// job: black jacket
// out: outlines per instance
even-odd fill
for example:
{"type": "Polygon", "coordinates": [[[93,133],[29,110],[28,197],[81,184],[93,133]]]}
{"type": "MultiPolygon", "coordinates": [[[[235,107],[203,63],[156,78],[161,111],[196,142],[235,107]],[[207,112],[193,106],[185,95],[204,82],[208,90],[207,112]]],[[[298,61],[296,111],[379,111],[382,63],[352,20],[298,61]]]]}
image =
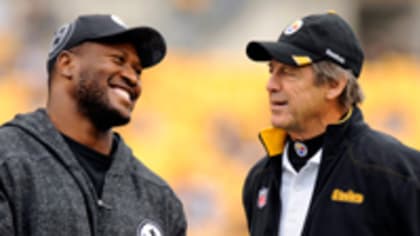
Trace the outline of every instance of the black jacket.
{"type": "Polygon", "coordinates": [[[103,188],[102,199],[98,199],[96,192],[89,178],[64,140],[52,124],[45,111],[41,109],[31,114],[17,116],[14,120],[0,127],[0,236],[39,236],[58,235],[62,236],[137,235],[142,235],[141,230],[147,230],[151,236],[149,225],[152,224],[159,229],[162,235],[180,236],[185,235],[186,223],[181,203],[167,184],[137,160],[121,138],[115,151],[113,162],[106,175],[103,188]]]}
{"type": "MultiPolygon", "coordinates": [[[[328,126],[324,142],[322,159],[311,202],[301,235],[308,236],[380,235],[411,236],[420,235],[420,152],[405,146],[395,139],[385,134],[372,130],[364,121],[360,110],[356,107],[348,118],[338,124],[328,126]]],[[[243,202],[246,214],[249,231],[251,236],[277,236],[281,209],[280,199],[282,155],[285,133],[277,129],[271,129],[261,132],[260,137],[267,151],[268,155],[257,163],[249,172],[243,190],[243,202]],[[269,189],[267,194],[259,194],[264,189],[269,189]],[[264,203],[258,206],[258,199],[264,203]]]]}

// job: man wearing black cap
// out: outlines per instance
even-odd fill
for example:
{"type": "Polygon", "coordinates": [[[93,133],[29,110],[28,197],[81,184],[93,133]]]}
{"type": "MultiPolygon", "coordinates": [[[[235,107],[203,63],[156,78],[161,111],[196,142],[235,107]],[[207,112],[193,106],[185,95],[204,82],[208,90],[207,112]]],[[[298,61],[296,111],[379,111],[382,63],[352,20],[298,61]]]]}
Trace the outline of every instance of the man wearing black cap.
{"type": "Polygon", "coordinates": [[[140,75],[143,69],[156,65],[163,59],[166,49],[164,38],[155,30],[148,27],[127,28],[115,15],[82,15],[72,22],[59,28],[54,37],[47,64],[49,78],[47,106],[32,113],[17,116],[0,128],[0,235],[40,236],[53,235],[136,235],[141,236],[186,235],[186,221],[181,203],[169,186],[134,157],[130,149],[119,135],[111,131],[113,127],[128,123],[137,100],[141,93],[140,75]]]}
{"type": "Polygon", "coordinates": [[[335,13],[308,15],[296,21],[284,30],[276,42],[250,42],[247,47],[247,56],[255,61],[268,61],[270,77],[266,86],[270,103],[272,128],[262,131],[259,136],[267,152],[266,156],[251,169],[246,179],[243,191],[243,201],[250,235],[257,236],[279,235],[284,236],[307,235],[319,236],[344,235],[420,235],[420,152],[405,146],[395,139],[385,134],[372,130],[363,120],[362,113],[357,105],[364,99],[358,81],[364,58],[360,45],[349,25],[335,13]]]}

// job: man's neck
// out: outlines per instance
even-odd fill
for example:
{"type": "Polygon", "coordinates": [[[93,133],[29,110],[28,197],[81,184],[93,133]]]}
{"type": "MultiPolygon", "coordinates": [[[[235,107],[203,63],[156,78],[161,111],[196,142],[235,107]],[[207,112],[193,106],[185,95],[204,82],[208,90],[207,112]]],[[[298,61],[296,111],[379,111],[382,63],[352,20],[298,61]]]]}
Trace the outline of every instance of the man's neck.
{"type": "Polygon", "coordinates": [[[293,140],[299,140],[301,141],[310,139],[320,135],[324,133],[329,125],[338,123],[348,112],[348,110],[342,109],[334,109],[326,113],[321,117],[317,120],[315,120],[309,124],[303,129],[299,130],[288,131],[289,136],[293,140]]]}
{"type": "Polygon", "coordinates": [[[55,108],[47,105],[47,113],[51,120],[53,124],[57,129],[58,131],[72,139],[102,154],[107,155],[111,152],[112,146],[112,129],[104,130],[100,130],[92,124],[90,120],[76,112],[69,112],[73,110],[71,109],[66,110],[62,109],[53,109],[55,108]]]}

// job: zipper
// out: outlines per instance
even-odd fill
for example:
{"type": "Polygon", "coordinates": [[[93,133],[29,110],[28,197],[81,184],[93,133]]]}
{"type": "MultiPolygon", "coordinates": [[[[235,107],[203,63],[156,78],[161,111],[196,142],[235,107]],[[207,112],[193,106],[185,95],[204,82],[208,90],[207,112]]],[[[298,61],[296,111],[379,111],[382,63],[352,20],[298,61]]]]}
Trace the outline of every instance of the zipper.
{"type": "Polygon", "coordinates": [[[112,210],[112,207],[104,202],[102,199],[98,199],[97,202],[98,207],[101,208],[105,209],[106,210],[112,210]]]}

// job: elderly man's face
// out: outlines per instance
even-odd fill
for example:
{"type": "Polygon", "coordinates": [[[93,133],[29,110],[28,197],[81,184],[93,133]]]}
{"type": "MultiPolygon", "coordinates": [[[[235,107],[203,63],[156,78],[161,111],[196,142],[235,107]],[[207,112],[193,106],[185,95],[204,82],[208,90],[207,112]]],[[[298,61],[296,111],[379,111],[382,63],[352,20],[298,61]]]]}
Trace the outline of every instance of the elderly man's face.
{"type": "Polygon", "coordinates": [[[312,127],[320,124],[323,114],[328,107],[325,95],[327,90],[326,86],[319,85],[315,85],[315,75],[312,66],[296,67],[284,64],[274,60],[269,63],[270,77],[266,87],[269,94],[272,126],[284,129],[290,133],[300,133],[304,132],[312,127]]]}

